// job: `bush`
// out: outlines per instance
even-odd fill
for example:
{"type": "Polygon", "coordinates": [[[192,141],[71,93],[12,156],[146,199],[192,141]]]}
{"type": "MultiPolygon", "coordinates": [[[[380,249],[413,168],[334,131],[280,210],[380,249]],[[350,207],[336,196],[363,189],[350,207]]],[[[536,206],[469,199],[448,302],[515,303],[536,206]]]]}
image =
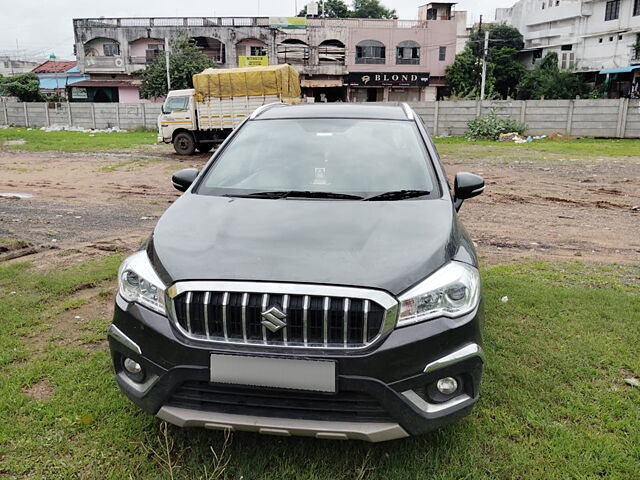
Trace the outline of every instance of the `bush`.
{"type": "Polygon", "coordinates": [[[495,109],[491,109],[489,113],[476,118],[468,122],[467,137],[470,139],[484,139],[497,140],[500,134],[515,132],[522,134],[528,128],[527,125],[510,117],[499,117],[495,109]]]}

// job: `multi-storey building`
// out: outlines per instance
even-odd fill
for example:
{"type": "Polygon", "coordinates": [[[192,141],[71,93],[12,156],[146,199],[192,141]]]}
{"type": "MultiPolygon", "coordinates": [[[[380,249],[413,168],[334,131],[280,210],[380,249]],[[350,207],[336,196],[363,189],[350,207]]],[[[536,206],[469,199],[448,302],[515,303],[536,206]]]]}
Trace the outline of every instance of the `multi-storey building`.
{"type": "Polygon", "coordinates": [[[640,0],[520,0],[510,8],[496,9],[496,20],[515,26],[524,35],[525,47],[522,53],[522,59],[526,66],[531,66],[549,51],[557,52],[561,68],[573,69],[579,72],[592,73],[592,81],[598,73],[607,77],[614,85],[611,92],[614,96],[628,94],[636,89],[640,78],[640,0]]]}
{"type": "Polygon", "coordinates": [[[91,82],[95,88],[88,98],[109,98],[115,101],[138,101],[136,82],[130,75],[143,68],[158,55],[163,55],[165,46],[177,38],[190,38],[222,68],[236,67],[246,57],[260,57],[267,64],[289,63],[299,70],[304,94],[316,101],[383,101],[435,99],[445,88],[445,68],[452,63],[456,53],[463,47],[466,36],[466,12],[453,11],[454,2],[439,2],[420,6],[418,20],[306,18],[291,22],[287,19],[260,17],[122,18],[74,19],[75,47],[79,70],[91,76],[91,80],[82,84],[86,89],[91,82]]]}
{"type": "Polygon", "coordinates": [[[12,59],[8,56],[0,55],[0,75],[5,76],[11,76],[13,75],[31,72],[32,69],[38,66],[39,62],[12,59]]]}

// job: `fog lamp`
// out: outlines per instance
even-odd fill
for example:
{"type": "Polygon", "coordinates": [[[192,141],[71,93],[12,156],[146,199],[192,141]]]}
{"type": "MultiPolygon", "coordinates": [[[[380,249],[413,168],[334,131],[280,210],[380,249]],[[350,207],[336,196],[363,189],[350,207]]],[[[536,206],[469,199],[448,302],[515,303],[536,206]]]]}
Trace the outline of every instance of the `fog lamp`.
{"type": "Polygon", "coordinates": [[[123,364],[124,367],[127,372],[133,375],[138,375],[142,372],[142,368],[140,364],[130,358],[125,358],[123,364]]]}
{"type": "Polygon", "coordinates": [[[456,379],[452,377],[445,377],[438,380],[436,384],[436,387],[439,392],[445,395],[450,395],[456,392],[458,388],[458,383],[456,379]]]}

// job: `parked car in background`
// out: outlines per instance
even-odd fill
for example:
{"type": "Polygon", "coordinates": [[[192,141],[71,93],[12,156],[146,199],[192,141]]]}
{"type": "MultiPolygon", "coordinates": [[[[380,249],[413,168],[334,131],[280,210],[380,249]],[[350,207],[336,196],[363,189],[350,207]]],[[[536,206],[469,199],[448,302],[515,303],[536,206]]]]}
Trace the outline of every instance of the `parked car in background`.
{"type": "Polygon", "coordinates": [[[484,191],[484,179],[469,173],[457,173],[452,192],[435,147],[421,120],[408,106],[337,104],[292,106],[277,104],[260,107],[233,132],[202,170],[184,169],[173,175],[174,186],[185,193],[163,214],[145,247],[124,261],[119,271],[119,288],[109,340],[117,384],[138,407],[176,425],[253,431],[277,435],[304,435],[327,439],[359,439],[377,442],[421,434],[467,415],[478,400],[484,359],[481,346],[482,300],[477,257],[472,243],[456,214],[463,201],[484,191]]]}

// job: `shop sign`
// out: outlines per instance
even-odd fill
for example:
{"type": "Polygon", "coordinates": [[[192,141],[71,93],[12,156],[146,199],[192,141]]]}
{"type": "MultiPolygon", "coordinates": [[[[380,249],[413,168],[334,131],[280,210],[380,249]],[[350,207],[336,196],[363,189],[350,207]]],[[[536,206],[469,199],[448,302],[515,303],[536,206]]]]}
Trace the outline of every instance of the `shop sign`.
{"type": "Polygon", "coordinates": [[[239,56],[238,65],[240,67],[247,67],[268,66],[269,62],[268,56],[239,56]]]}
{"type": "Polygon", "coordinates": [[[307,26],[307,21],[306,17],[269,17],[269,28],[292,29],[305,29],[307,26]]]}
{"type": "Polygon", "coordinates": [[[88,99],[87,88],[73,87],[72,90],[72,95],[73,99],[88,99]]]}
{"type": "Polygon", "coordinates": [[[430,74],[421,72],[360,72],[356,73],[350,73],[347,77],[347,84],[354,86],[410,86],[423,87],[429,85],[430,74]]]}

